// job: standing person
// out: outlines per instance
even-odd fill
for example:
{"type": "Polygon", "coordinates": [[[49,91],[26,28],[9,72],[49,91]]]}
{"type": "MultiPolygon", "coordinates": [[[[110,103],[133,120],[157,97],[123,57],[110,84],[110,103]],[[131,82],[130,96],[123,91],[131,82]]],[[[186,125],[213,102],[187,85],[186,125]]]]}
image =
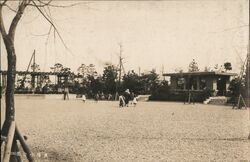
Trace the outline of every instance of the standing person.
{"type": "Polygon", "coordinates": [[[194,105],[195,104],[194,95],[192,91],[188,90],[185,94],[185,98],[184,103],[185,105],[187,100],[188,104],[191,104],[191,101],[194,105]]]}
{"type": "Polygon", "coordinates": [[[135,96],[134,92],[131,92],[130,98],[132,102],[131,103],[132,106],[135,96]]]}
{"type": "Polygon", "coordinates": [[[103,92],[100,94],[100,96],[101,100],[105,100],[105,96],[103,92]]]}
{"type": "Polygon", "coordinates": [[[99,99],[99,94],[97,92],[96,95],[94,97],[95,102],[97,103],[99,99]]]}
{"type": "Polygon", "coordinates": [[[132,101],[132,105],[133,103],[134,107],[136,106],[138,101],[138,97],[136,96],[135,95],[132,101]]]}
{"type": "Polygon", "coordinates": [[[120,95],[119,98],[119,107],[124,107],[125,105],[125,103],[124,96],[120,95]]]}
{"type": "Polygon", "coordinates": [[[67,100],[69,100],[69,88],[67,87],[66,86],[64,90],[65,94],[65,98],[64,101],[67,97],[67,100]]]}
{"type": "Polygon", "coordinates": [[[110,94],[108,94],[108,99],[109,101],[112,100],[112,95],[110,94]]]}
{"type": "Polygon", "coordinates": [[[82,99],[85,104],[86,100],[86,97],[83,93],[82,98],[82,99]]]}
{"type": "Polygon", "coordinates": [[[66,95],[65,88],[64,86],[62,90],[63,96],[63,100],[66,100],[66,95]]]}
{"type": "Polygon", "coordinates": [[[128,89],[124,92],[125,102],[125,106],[127,106],[128,108],[129,101],[131,97],[129,89],[128,89]]]}

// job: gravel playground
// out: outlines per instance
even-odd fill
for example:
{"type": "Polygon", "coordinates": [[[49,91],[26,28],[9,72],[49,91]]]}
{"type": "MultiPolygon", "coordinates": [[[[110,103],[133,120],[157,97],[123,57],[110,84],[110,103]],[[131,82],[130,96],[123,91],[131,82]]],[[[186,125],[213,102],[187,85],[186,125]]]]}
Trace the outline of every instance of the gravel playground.
{"type": "MultiPolygon", "coordinates": [[[[97,103],[87,100],[85,104],[80,100],[71,100],[65,101],[58,99],[27,99],[17,98],[15,102],[16,106],[17,122],[22,133],[28,137],[27,142],[31,149],[37,161],[50,162],[72,162],[95,161],[111,161],[118,162],[122,161],[126,162],[131,161],[193,161],[246,161],[250,160],[250,155],[249,150],[250,142],[247,138],[249,133],[249,110],[233,110],[227,106],[219,106],[198,104],[192,105],[184,105],[183,103],[169,102],[141,102],[135,107],[118,108],[118,102],[108,101],[100,101],[97,103]]],[[[2,105],[1,110],[1,115],[4,115],[2,105]]]]}

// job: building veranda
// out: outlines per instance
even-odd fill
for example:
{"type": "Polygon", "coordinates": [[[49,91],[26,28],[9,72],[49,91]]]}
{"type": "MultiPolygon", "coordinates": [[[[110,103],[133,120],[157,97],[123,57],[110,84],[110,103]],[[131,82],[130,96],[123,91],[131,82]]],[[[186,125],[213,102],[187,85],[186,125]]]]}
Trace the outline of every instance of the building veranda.
{"type": "Polygon", "coordinates": [[[187,72],[171,73],[167,73],[163,74],[163,76],[168,77],[170,77],[170,90],[172,95],[178,96],[182,96],[183,99],[183,95],[187,94],[187,92],[191,92],[195,95],[194,96],[197,101],[203,101],[207,98],[205,97],[201,97],[206,93],[207,96],[226,96],[229,91],[230,80],[235,76],[237,75],[236,73],[220,72],[213,71],[209,72],[202,72],[198,71],[200,72],[187,72]]]}

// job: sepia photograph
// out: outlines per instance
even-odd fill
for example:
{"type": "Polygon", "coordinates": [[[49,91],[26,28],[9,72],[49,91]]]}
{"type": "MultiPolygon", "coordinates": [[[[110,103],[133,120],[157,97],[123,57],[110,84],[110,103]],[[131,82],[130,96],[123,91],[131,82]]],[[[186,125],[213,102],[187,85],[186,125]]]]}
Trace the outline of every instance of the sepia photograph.
{"type": "Polygon", "coordinates": [[[201,162],[212,161],[229,162],[233,161],[242,162],[250,162],[250,93],[249,4],[250,0],[58,0],[0,0],[0,95],[1,117],[1,162],[171,162],[194,161],[201,162]]]}

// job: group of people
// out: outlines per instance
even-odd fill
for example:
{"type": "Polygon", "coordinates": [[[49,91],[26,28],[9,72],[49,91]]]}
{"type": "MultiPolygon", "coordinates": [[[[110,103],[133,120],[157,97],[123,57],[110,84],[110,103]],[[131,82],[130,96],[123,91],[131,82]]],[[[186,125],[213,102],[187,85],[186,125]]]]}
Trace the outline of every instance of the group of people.
{"type": "MultiPolygon", "coordinates": [[[[129,89],[127,89],[123,94],[119,95],[119,107],[129,107],[129,103],[131,100],[131,104],[135,107],[136,106],[138,101],[138,97],[135,96],[134,93],[130,93],[129,89]]],[[[68,87],[63,87],[62,94],[63,92],[63,100],[69,100],[69,91],[68,87]]],[[[86,101],[86,97],[87,96],[83,95],[78,96],[77,94],[77,98],[79,98],[80,97],[85,104],[86,101]]],[[[97,93],[98,94],[94,95],[94,101],[97,103],[100,98],[99,94],[97,93]]],[[[112,97],[112,95],[109,95],[108,98],[109,101],[112,97]]]]}
{"type": "Polygon", "coordinates": [[[119,95],[119,105],[120,109],[122,107],[128,107],[129,105],[129,101],[132,101],[133,106],[136,106],[138,101],[138,97],[136,97],[133,93],[131,94],[128,88],[122,95],[119,95]]]}

